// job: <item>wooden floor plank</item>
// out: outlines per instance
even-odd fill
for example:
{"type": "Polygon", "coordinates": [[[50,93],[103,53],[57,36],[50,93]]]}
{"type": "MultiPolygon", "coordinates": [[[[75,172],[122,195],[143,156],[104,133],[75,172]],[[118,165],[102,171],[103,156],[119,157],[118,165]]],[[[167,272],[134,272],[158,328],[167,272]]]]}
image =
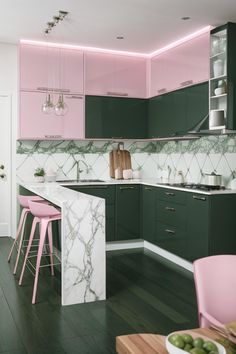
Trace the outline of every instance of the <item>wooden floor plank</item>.
{"type": "Polygon", "coordinates": [[[11,242],[7,239],[0,239],[0,305],[5,303],[0,311],[0,315],[7,318],[5,329],[0,327],[0,354],[16,354],[20,354],[89,353],[115,353],[115,336],[142,332],[167,334],[174,330],[196,327],[197,309],[192,275],[151,254],[145,254],[143,250],[111,252],[107,253],[107,300],[98,302],[62,307],[60,293],[60,273],[53,277],[45,270],[39,280],[38,301],[37,305],[31,305],[31,301],[33,282],[33,276],[27,271],[22,288],[18,286],[19,273],[15,278],[12,274],[13,263],[7,264],[7,255],[11,242]],[[8,333],[15,333],[14,340],[8,341],[8,333]],[[1,344],[1,331],[6,339],[1,344]]]}

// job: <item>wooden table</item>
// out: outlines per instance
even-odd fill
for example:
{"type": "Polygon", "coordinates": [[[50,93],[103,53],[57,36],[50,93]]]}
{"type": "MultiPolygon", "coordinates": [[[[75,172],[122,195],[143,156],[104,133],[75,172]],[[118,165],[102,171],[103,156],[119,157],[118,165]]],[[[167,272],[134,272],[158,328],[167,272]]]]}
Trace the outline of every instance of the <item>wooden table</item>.
{"type": "MultiPolygon", "coordinates": [[[[165,345],[165,336],[160,335],[156,334],[134,334],[121,336],[116,337],[116,350],[118,354],[168,354],[165,345]]],[[[217,339],[222,338],[218,333],[214,331],[207,328],[198,328],[190,331],[200,335],[209,337],[214,340],[217,339]]],[[[190,332],[188,329],[181,332],[190,332]]],[[[177,331],[180,332],[182,331],[177,331]]]]}

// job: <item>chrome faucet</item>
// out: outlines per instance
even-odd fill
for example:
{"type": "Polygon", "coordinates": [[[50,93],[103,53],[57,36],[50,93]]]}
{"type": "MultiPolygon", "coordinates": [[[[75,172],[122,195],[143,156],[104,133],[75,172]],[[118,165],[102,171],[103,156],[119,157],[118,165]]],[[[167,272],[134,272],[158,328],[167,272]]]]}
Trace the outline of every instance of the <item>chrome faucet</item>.
{"type": "Polygon", "coordinates": [[[76,180],[79,181],[80,181],[80,175],[84,170],[83,171],[80,167],[80,163],[84,163],[82,164],[84,165],[86,169],[86,173],[88,173],[91,168],[82,160],[77,160],[74,165],[76,165],[76,180]]]}

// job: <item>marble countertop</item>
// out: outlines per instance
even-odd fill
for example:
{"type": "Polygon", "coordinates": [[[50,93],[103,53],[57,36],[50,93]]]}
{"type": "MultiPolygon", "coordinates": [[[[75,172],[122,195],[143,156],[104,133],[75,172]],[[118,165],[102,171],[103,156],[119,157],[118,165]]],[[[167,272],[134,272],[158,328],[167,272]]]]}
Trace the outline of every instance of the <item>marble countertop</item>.
{"type": "Polygon", "coordinates": [[[104,185],[135,184],[148,185],[150,186],[159,187],[178,190],[182,191],[202,194],[207,195],[231,194],[236,194],[236,190],[229,189],[221,190],[207,191],[191,189],[192,188],[187,188],[179,187],[171,185],[171,181],[168,185],[164,184],[163,180],[157,178],[153,178],[151,179],[141,179],[121,180],[117,180],[113,179],[105,180],[102,182],[72,182],[68,181],[68,182],[63,181],[63,182],[58,181],[56,182],[55,183],[65,187],[71,185],[69,186],[74,186],[79,185],[77,186],[96,185],[104,185]]]}

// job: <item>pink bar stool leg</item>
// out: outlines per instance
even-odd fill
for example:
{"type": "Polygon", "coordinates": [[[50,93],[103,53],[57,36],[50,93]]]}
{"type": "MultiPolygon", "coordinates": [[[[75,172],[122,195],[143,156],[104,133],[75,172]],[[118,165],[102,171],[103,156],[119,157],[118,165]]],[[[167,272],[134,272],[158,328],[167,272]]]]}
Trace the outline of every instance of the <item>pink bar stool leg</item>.
{"type": "Polygon", "coordinates": [[[14,248],[19,237],[19,236],[21,232],[21,236],[23,239],[23,233],[22,226],[26,223],[24,223],[28,213],[29,213],[29,209],[24,208],[22,211],[19,224],[17,230],[16,236],[10,251],[8,257],[8,261],[9,263],[12,255],[12,253],[14,248]]]}
{"type": "Polygon", "coordinates": [[[47,219],[41,219],[41,228],[39,245],[37,259],[36,264],[36,268],[34,284],[32,300],[32,304],[35,304],[36,296],[37,292],[38,278],[40,267],[41,260],[43,249],[44,244],[47,230],[49,220],[47,219]]]}
{"type": "Polygon", "coordinates": [[[27,260],[30,250],[33,240],[35,232],[36,226],[36,225],[40,220],[36,217],[34,217],[32,225],[31,231],[27,248],[21,273],[19,281],[19,285],[22,285],[22,282],[24,273],[27,260]]]}
{"type": "Polygon", "coordinates": [[[48,227],[48,239],[49,245],[50,255],[51,271],[51,275],[54,276],[54,272],[53,259],[53,247],[52,230],[52,224],[53,223],[49,222],[48,227]]]}
{"type": "Polygon", "coordinates": [[[25,226],[27,217],[30,212],[31,211],[26,210],[26,212],[22,228],[20,240],[19,244],[18,249],[17,255],[14,268],[13,273],[15,275],[17,271],[19,260],[21,252],[22,244],[23,244],[24,234],[25,226]]]}

